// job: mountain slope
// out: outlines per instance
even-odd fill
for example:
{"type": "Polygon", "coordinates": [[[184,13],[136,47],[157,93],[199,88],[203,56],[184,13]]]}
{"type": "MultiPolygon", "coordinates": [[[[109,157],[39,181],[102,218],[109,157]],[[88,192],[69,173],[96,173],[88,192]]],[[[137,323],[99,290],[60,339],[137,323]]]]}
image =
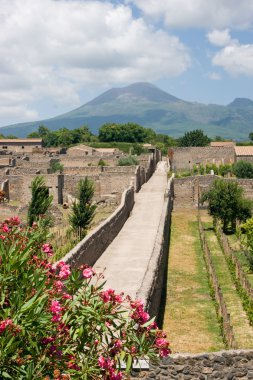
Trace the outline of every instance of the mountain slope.
{"type": "Polygon", "coordinates": [[[24,137],[29,133],[37,129],[39,125],[43,124],[53,130],[65,127],[71,129],[79,127],[84,124],[88,125],[92,132],[96,133],[101,125],[108,122],[122,123],[133,122],[152,128],[157,132],[166,133],[172,136],[177,137],[190,130],[200,128],[211,137],[219,135],[225,138],[242,139],[246,139],[249,133],[253,131],[252,123],[253,117],[253,101],[249,99],[236,99],[227,106],[215,105],[216,104],[206,105],[199,103],[186,102],[171,95],[151,84],[147,83],[137,83],[121,88],[114,88],[105,92],[99,96],[82,106],[72,111],[56,117],[35,122],[23,123],[0,128],[0,133],[7,134],[13,134],[19,137],[24,137]]]}

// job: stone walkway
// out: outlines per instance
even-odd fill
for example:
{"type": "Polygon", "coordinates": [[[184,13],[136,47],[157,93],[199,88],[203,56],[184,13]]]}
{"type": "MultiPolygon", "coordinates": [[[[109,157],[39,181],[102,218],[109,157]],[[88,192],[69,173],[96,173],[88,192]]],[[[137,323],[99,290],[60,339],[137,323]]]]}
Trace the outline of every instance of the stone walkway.
{"type": "Polygon", "coordinates": [[[167,186],[167,167],[166,162],[159,162],[155,172],[148,182],[143,185],[141,190],[135,196],[135,204],[131,215],[115,239],[109,246],[93,267],[97,272],[101,272],[105,269],[104,273],[106,282],[105,289],[111,288],[118,292],[124,291],[125,295],[129,295],[135,299],[138,291],[141,285],[152,253],[159,224],[164,204],[164,196],[167,186]]]}

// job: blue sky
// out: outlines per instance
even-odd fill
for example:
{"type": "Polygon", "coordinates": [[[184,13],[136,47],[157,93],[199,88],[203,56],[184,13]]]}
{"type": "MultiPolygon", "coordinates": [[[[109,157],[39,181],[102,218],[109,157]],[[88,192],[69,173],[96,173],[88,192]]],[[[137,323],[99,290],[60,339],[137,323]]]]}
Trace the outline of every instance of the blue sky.
{"type": "Polygon", "coordinates": [[[111,87],[120,87],[136,82],[151,82],[166,91],[184,100],[206,103],[227,104],[231,102],[237,97],[253,98],[253,0],[159,0],[28,0],[0,0],[0,19],[1,23],[0,44],[0,126],[26,121],[42,119],[55,116],[80,106],[111,87]]]}

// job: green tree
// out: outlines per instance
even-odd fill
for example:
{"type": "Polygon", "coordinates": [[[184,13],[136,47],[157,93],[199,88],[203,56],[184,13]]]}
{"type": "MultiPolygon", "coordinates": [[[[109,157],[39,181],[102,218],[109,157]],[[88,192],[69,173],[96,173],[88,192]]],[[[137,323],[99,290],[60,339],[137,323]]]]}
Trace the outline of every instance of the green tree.
{"type": "Polygon", "coordinates": [[[210,214],[214,217],[214,220],[220,220],[222,223],[224,232],[227,232],[230,226],[231,231],[235,231],[236,223],[236,219],[243,221],[251,217],[252,205],[252,201],[243,197],[243,188],[238,185],[238,183],[221,179],[216,179],[213,183],[210,189],[203,194],[201,200],[202,203],[208,200],[208,210],[210,214]]]}
{"type": "Polygon", "coordinates": [[[93,218],[96,209],[96,205],[92,204],[92,200],[95,190],[93,181],[91,181],[86,176],[84,180],[80,180],[78,184],[78,188],[77,201],[74,202],[72,206],[71,213],[69,217],[69,221],[73,230],[79,232],[81,239],[85,237],[87,233],[87,230],[93,218]]]}
{"type": "Polygon", "coordinates": [[[180,137],[178,140],[178,146],[182,147],[199,146],[207,146],[210,142],[210,140],[207,135],[204,135],[203,131],[199,129],[195,129],[197,130],[190,131],[185,133],[184,136],[180,137]]]}
{"type": "Polygon", "coordinates": [[[240,160],[241,161],[237,161],[233,166],[233,173],[239,178],[253,178],[253,165],[251,162],[240,160]]]}
{"type": "Polygon", "coordinates": [[[29,204],[27,217],[29,226],[32,226],[35,221],[36,223],[39,219],[43,218],[45,226],[49,222],[49,218],[46,216],[48,209],[52,203],[53,199],[53,196],[49,194],[48,188],[45,185],[45,181],[44,177],[40,176],[36,176],[34,180],[33,180],[31,184],[32,194],[32,198],[29,204]]]}
{"type": "Polygon", "coordinates": [[[107,123],[102,126],[99,130],[99,140],[102,142],[130,142],[137,143],[144,142],[147,136],[147,130],[143,127],[137,124],[133,123],[121,124],[117,124],[107,123]]]}
{"type": "Polygon", "coordinates": [[[249,133],[249,138],[252,142],[253,140],[253,132],[249,133]]]}
{"type": "Polygon", "coordinates": [[[30,133],[27,135],[27,138],[40,138],[41,137],[38,132],[35,131],[30,133]]]}

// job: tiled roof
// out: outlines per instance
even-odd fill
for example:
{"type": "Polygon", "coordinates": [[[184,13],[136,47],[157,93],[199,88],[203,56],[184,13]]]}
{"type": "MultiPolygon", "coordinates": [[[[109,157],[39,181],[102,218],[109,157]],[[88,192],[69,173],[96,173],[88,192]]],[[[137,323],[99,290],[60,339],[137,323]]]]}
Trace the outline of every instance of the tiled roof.
{"type": "Polygon", "coordinates": [[[211,142],[210,145],[212,147],[232,147],[236,145],[235,142],[231,141],[219,141],[215,142],[211,142]]]}
{"type": "Polygon", "coordinates": [[[42,143],[42,139],[34,138],[28,138],[26,139],[0,139],[0,144],[13,143],[19,144],[24,143],[42,143]]]}
{"type": "Polygon", "coordinates": [[[234,147],[236,156],[253,156],[253,146],[236,146],[234,147]]]}

